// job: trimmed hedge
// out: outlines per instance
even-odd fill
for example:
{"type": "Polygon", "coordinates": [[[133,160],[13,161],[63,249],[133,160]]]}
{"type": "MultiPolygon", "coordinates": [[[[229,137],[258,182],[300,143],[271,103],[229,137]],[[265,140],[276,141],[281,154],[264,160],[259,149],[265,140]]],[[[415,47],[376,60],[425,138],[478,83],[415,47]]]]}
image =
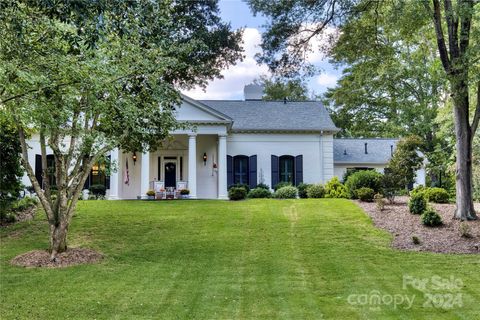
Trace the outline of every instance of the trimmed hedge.
{"type": "Polygon", "coordinates": [[[373,170],[361,170],[363,171],[358,171],[350,175],[346,181],[345,185],[349,191],[349,197],[353,199],[358,198],[357,190],[361,188],[369,188],[373,190],[375,194],[381,192],[382,183],[382,179],[383,175],[373,170]]]}
{"type": "Polygon", "coordinates": [[[271,193],[270,190],[259,187],[253,189],[252,188],[248,194],[248,198],[269,198],[271,197],[271,193]]]}
{"type": "Polygon", "coordinates": [[[280,188],[274,193],[274,197],[280,199],[295,199],[297,196],[298,190],[296,187],[290,186],[285,186],[281,188],[280,188]]]}
{"type": "Polygon", "coordinates": [[[260,188],[268,190],[270,190],[270,188],[267,184],[263,183],[258,183],[260,184],[257,184],[256,188],[260,188]]]}
{"type": "Polygon", "coordinates": [[[243,187],[231,187],[228,191],[228,195],[230,200],[236,201],[238,200],[242,200],[246,199],[247,195],[246,189],[243,187]]]}
{"type": "Polygon", "coordinates": [[[325,190],[322,184],[315,184],[310,186],[307,189],[307,194],[308,198],[323,198],[325,195],[325,190]]]}
{"type": "Polygon", "coordinates": [[[436,187],[432,188],[428,188],[424,191],[425,195],[425,196],[428,200],[428,201],[436,203],[448,203],[449,201],[449,195],[448,193],[445,189],[441,188],[436,187]]]}

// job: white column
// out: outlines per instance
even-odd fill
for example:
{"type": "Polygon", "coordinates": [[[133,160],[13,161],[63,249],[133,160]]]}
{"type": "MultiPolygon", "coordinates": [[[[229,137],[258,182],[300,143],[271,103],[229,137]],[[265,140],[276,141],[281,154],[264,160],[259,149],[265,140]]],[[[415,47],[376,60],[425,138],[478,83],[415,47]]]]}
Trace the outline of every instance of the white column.
{"type": "Polygon", "coordinates": [[[227,184],[227,163],[226,159],[227,155],[227,139],[226,135],[219,135],[218,152],[218,199],[228,199],[227,184]]]}
{"type": "Polygon", "coordinates": [[[190,198],[194,199],[197,198],[196,188],[197,166],[197,162],[196,139],[196,133],[191,133],[193,134],[189,134],[188,153],[188,188],[190,191],[190,198]]]}
{"type": "Polygon", "coordinates": [[[146,193],[149,189],[150,185],[149,177],[150,161],[150,156],[149,152],[143,152],[141,158],[141,186],[140,190],[141,194],[140,195],[142,199],[147,199],[147,197],[146,193]]]}
{"type": "Polygon", "coordinates": [[[119,181],[121,181],[121,177],[122,171],[119,165],[119,150],[120,149],[116,148],[111,152],[110,157],[110,159],[112,164],[116,164],[117,170],[116,172],[111,172],[110,177],[110,186],[108,199],[110,200],[114,200],[119,199],[119,181]]]}

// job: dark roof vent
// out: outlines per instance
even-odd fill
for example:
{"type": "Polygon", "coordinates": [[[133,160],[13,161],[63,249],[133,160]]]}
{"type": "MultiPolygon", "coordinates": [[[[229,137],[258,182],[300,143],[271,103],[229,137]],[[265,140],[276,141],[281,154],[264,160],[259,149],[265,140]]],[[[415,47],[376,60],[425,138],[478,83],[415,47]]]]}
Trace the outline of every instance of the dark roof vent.
{"type": "Polygon", "coordinates": [[[283,100],[284,104],[288,103],[287,102],[287,98],[285,96],[283,100]]]}
{"type": "Polygon", "coordinates": [[[345,149],[343,154],[346,155],[347,155],[347,150],[345,149]]]}
{"type": "Polygon", "coordinates": [[[391,156],[393,156],[393,145],[390,145],[390,150],[391,148],[390,152],[391,150],[391,156]]]}
{"type": "Polygon", "coordinates": [[[368,143],[365,143],[365,154],[368,154],[368,147],[367,149],[368,143]]]}

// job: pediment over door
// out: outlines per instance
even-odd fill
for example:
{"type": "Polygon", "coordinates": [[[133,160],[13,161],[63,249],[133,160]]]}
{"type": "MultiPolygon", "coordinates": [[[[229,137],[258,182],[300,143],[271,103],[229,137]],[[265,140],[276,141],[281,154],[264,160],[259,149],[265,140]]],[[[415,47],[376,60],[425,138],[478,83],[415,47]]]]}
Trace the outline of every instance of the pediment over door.
{"type": "Polygon", "coordinates": [[[176,115],[176,120],[197,123],[231,123],[232,119],[216,110],[197,101],[186,96],[182,95],[182,104],[177,108],[176,115]]]}

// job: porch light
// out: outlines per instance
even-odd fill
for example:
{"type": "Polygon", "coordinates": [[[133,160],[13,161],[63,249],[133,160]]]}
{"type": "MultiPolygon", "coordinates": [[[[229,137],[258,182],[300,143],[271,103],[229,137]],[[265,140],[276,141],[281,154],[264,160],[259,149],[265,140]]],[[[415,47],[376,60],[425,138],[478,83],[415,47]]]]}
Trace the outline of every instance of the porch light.
{"type": "Polygon", "coordinates": [[[206,165],[207,159],[207,155],[205,152],[203,155],[203,160],[205,167],[206,165]]]}
{"type": "Polygon", "coordinates": [[[137,156],[135,152],[133,152],[132,158],[133,160],[134,166],[137,160],[137,156]]]}

